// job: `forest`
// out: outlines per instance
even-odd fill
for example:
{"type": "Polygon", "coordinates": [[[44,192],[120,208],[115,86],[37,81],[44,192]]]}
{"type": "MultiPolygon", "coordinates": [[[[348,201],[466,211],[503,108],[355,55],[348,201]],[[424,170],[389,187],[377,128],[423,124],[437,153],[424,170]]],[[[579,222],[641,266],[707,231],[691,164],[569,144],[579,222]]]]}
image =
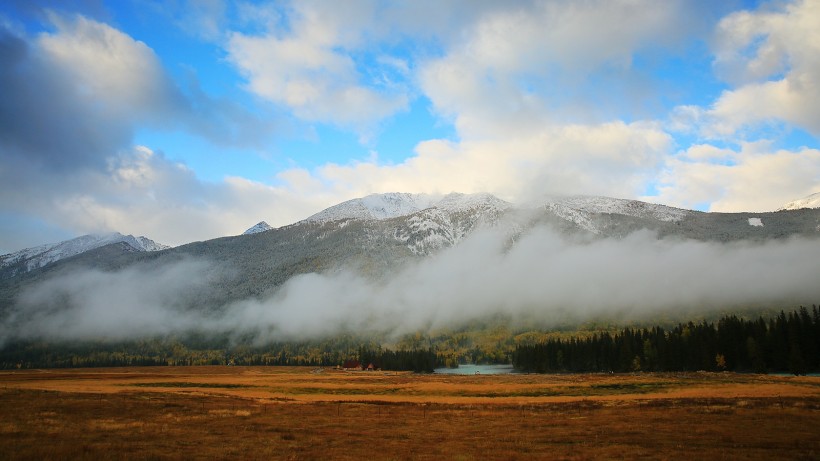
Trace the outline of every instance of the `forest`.
{"type": "Polygon", "coordinates": [[[206,338],[196,335],[183,338],[159,338],[150,340],[114,343],[100,342],[71,342],[52,344],[43,341],[10,343],[0,350],[0,369],[103,367],[134,366],[185,366],[208,365],[239,366],[301,366],[334,367],[352,359],[367,365],[372,364],[379,369],[401,371],[430,372],[441,363],[436,350],[429,347],[421,347],[416,341],[409,346],[405,343],[400,350],[384,349],[377,343],[348,335],[342,335],[322,341],[286,342],[257,346],[236,343],[224,338],[206,338]]]}
{"type": "Polygon", "coordinates": [[[735,315],[724,316],[715,323],[705,322],[680,324],[668,332],[660,327],[638,329],[626,328],[615,334],[603,332],[585,338],[553,339],[535,344],[518,345],[513,355],[513,364],[518,371],[543,373],[566,372],[709,371],[730,371],[764,373],[770,372],[791,373],[796,375],[820,371],[820,310],[814,305],[811,311],[804,307],[786,314],[783,310],[776,316],[767,320],[762,317],[748,321],[735,315]]]}

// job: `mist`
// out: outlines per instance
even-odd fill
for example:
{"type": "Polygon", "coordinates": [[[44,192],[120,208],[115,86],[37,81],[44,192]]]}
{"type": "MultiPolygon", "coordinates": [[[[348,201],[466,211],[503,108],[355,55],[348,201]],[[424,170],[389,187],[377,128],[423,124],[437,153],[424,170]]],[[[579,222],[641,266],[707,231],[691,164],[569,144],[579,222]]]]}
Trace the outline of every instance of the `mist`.
{"type": "Polygon", "coordinates": [[[458,245],[427,258],[408,264],[396,272],[374,278],[346,268],[330,273],[310,273],[294,277],[267,296],[228,303],[217,309],[202,309],[197,306],[237,275],[235,271],[212,261],[190,259],[160,266],[139,266],[116,272],[89,271],[50,279],[23,292],[0,330],[3,339],[24,338],[119,340],[198,332],[253,338],[255,343],[318,338],[344,332],[375,332],[395,334],[455,326],[499,314],[511,319],[523,318],[536,319],[542,327],[600,319],[637,319],[678,310],[726,310],[751,305],[798,306],[820,301],[820,240],[799,238],[761,242],[716,243],[662,238],[644,230],[619,239],[581,240],[564,236],[544,226],[528,230],[511,246],[508,233],[500,229],[483,229],[458,245]]]}

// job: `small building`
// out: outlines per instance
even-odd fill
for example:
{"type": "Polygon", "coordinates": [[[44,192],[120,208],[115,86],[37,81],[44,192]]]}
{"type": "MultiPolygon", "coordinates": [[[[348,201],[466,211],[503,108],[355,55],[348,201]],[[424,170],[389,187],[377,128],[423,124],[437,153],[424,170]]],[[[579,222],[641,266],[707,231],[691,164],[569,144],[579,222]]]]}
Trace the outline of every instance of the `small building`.
{"type": "Polygon", "coordinates": [[[361,371],[363,368],[359,361],[355,360],[346,360],[343,365],[342,368],[346,371],[352,371],[354,370],[361,371]]]}

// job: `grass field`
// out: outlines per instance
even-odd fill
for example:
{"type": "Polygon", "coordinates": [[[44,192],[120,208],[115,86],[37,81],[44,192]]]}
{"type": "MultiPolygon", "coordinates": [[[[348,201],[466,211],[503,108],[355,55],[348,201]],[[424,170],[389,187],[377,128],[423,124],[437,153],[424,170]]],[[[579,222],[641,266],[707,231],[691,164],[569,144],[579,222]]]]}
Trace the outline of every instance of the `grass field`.
{"type": "Polygon", "coordinates": [[[470,376],[369,372],[345,372],[307,368],[217,367],[142,368],[0,371],[0,458],[12,459],[464,459],[820,459],[820,378],[700,373],[613,375],[504,375],[470,376]]]}

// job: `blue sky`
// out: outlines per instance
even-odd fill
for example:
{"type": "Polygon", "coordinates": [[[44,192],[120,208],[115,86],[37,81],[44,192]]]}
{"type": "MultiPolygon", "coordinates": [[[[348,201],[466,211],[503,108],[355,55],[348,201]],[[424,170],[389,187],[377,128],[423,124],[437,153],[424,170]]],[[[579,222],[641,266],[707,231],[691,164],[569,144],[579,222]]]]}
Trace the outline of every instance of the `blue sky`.
{"type": "Polygon", "coordinates": [[[536,203],[550,196],[570,194],[608,195],[713,211],[767,211],[820,190],[820,2],[608,1],[522,1],[374,2],[178,0],[174,1],[10,1],[0,4],[0,234],[0,254],[91,232],[114,231],[147,236],[168,245],[237,234],[262,219],[275,226],[289,224],[346,199],[382,192],[489,192],[516,203],[536,203]]]}

